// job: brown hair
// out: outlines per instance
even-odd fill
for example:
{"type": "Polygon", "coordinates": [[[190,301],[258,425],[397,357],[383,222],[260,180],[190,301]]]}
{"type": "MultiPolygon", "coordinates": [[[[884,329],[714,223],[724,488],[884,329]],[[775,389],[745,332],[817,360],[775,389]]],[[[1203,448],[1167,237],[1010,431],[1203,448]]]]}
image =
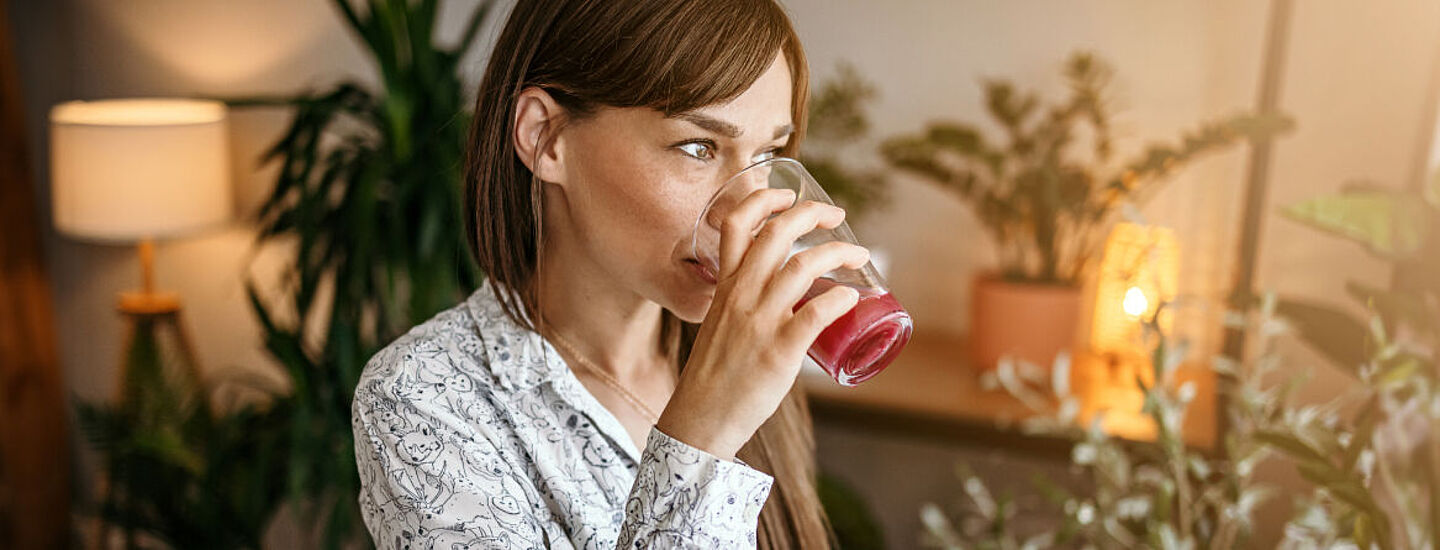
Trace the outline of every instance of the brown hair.
{"type": "MultiPolygon", "coordinates": [[[[599,107],[647,107],[670,115],[730,100],[744,92],[766,70],[778,51],[784,53],[792,78],[792,122],[797,129],[781,154],[792,157],[804,133],[809,72],[799,40],[784,10],[772,0],[521,0],[515,5],[494,49],[477,97],[465,171],[466,226],[471,252],[495,284],[491,286],[508,316],[531,331],[539,325],[529,315],[539,313],[537,275],[541,246],[538,180],[513,151],[514,120],[517,94],[531,85],[546,90],[574,121],[593,114],[599,107]]],[[[816,495],[813,433],[807,406],[800,391],[793,387],[779,408],[738,453],[739,458],[776,479],[759,519],[759,548],[822,548],[830,545],[829,527],[816,495]]],[[[665,311],[662,340],[682,369],[698,328],[665,311]]]]}

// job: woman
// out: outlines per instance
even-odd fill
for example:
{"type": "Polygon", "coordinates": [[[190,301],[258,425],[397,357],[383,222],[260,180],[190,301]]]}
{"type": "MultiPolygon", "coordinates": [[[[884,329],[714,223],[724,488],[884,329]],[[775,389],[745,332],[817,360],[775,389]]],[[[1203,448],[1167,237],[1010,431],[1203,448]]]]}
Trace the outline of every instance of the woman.
{"type": "Polygon", "coordinates": [[[759,159],[794,153],[803,132],[808,76],[803,50],[783,10],[771,0],[526,0],[517,3],[501,34],[478,93],[466,177],[471,249],[490,280],[463,303],[416,327],[370,359],[355,395],[354,422],[365,521],[380,548],[636,548],[709,547],[817,548],[829,545],[827,525],[814,490],[813,444],[806,406],[793,386],[806,350],[822,329],[856,304],[856,292],[839,286],[793,310],[815,278],[840,266],[859,267],[869,260],[866,249],[837,242],[787,258],[793,240],[816,227],[835,227],[845,214],[833,206],[808,203],[787,210],[794,194],[770,189],[753,193],[725,219],[717,273],[699,267],[688,246],[692,225],[709,197],[732,175],[759,159]]]}

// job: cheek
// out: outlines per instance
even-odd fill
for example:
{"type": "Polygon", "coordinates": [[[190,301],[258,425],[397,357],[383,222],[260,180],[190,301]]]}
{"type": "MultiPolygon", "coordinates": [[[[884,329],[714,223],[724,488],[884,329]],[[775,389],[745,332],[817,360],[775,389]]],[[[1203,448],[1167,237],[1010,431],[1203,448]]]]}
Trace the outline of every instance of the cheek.
{"type": "Polygon", "coordinates": [[[613,226],[642,243],[632,243],[638,248],[651,249],[659,247],[671,248],[678,237],[688,239],[694,220],[708,199],[704,181],[699,173],[665,167],[637,166],[630,170],[606,170],[606,197],[598,201],[604,204],[595,214],[607,218],[598,220],[613,226]]]}
{"type": "Polygon", "coordinates": [[[694,222],[709,197],[703,175],[696,173],[681,173],[668,176],[660,180],[651,182],[652,186],[648,191],[652,196],[651,202],[659,207],[664,212],[657,212],[659,218],[663,218],[667,227],[675,227],[683,231],[688,238],[693,226],[694,222]]]}
{"type": "Polygon", "coordinates": [[[679,238],[688,238],[685,217],[692,215],[670,189],[665,175],[645,167],[614,162],[590,173],[586,185],[586,191],[580,199],[585,203],[578,206],[579,238],[600,255],[600,261],[611,264],[609,269],[635,276],[648,265],[663,261],[672,254],[679,238]]]}

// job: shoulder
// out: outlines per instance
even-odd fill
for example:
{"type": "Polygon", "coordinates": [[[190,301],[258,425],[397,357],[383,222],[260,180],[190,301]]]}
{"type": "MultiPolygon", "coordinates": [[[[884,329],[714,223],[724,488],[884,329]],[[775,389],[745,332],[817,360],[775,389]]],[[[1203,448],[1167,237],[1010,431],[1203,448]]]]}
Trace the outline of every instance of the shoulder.
{"type": "Polygon", "coordinates": [[[517,325],[504,314],[488,283],[480,286],[465,300],[417,325],[376,352],[367,362],[358,380],[355,394],[356,406],[363,400],[390,400],[413,403],[445,393],[450,398],[497,397],[501,401],[517,390],[532,386],[553,376],[555,369],[549,357],[542,351],[543,344],[538,335],[517,325]]]}
{"type": "Polygon", "coordinates": [[[473,393],[487,385],[491,378],[480,336],[463,302],[440,312],[384,346],[369,359],[359,377],[355,392],[355,405],[380,400],[392,400],[417,404],[448,393],[454,396],[473,393]]]}

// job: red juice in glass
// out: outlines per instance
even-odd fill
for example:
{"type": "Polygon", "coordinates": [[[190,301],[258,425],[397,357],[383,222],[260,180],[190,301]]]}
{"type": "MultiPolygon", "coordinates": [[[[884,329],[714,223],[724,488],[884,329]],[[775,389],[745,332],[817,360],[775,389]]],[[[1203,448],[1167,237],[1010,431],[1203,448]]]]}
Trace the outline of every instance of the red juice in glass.
{"type": "MultiPolygon", "coordinates": [[[[876,375],[894,360],[911,338],[913,327],[911,317],[885,287],[883,279],[873,264],[867,262],[859,268],[841,267],[816,280],[803,298],[794,306],[797,310],[811,299],[836,285],[842,284],[856,289],[860,295],[857,305],[823,330],[807,351],[809,357],[817,363],[841,385],[854,386],[876,375]]],[[[748,166],[726,180],[710,198],[696,219],[691,243],[695,256],[691,260],[715,273],[722,239],[721,225],[748,197],[764,189],[782,189],[794,193],[794,201],[787,209],[809,202],[834,205],[827,193],[799,161],[783,157],[771,157],[748,166]]],[[[833,226],[819,226],[795,239],[790,250],[794,254],[833,242],[860,244],[846,223],[842,221],[833,226]]],[[[713,285],[713,277],[707,279],[703,274],[697,275],[713,285]]],[[[779,209],[772,209],[771,216],[781,215],[779,209]]]]}
{"type": "MultiPolygon", "coordinates": [[[[912,337],[912,319],[890,292],[866,288],[857,288],[860,294],[858,304],[825,329],[808,350],[808,356],[817,363],[839,383],[846,386],[854,386],[876,375],[891,363],[912,337]]],[[[796,311],[811,299],[839,283],[827,278],[820,278],[794,307],[796,311]]]]}

